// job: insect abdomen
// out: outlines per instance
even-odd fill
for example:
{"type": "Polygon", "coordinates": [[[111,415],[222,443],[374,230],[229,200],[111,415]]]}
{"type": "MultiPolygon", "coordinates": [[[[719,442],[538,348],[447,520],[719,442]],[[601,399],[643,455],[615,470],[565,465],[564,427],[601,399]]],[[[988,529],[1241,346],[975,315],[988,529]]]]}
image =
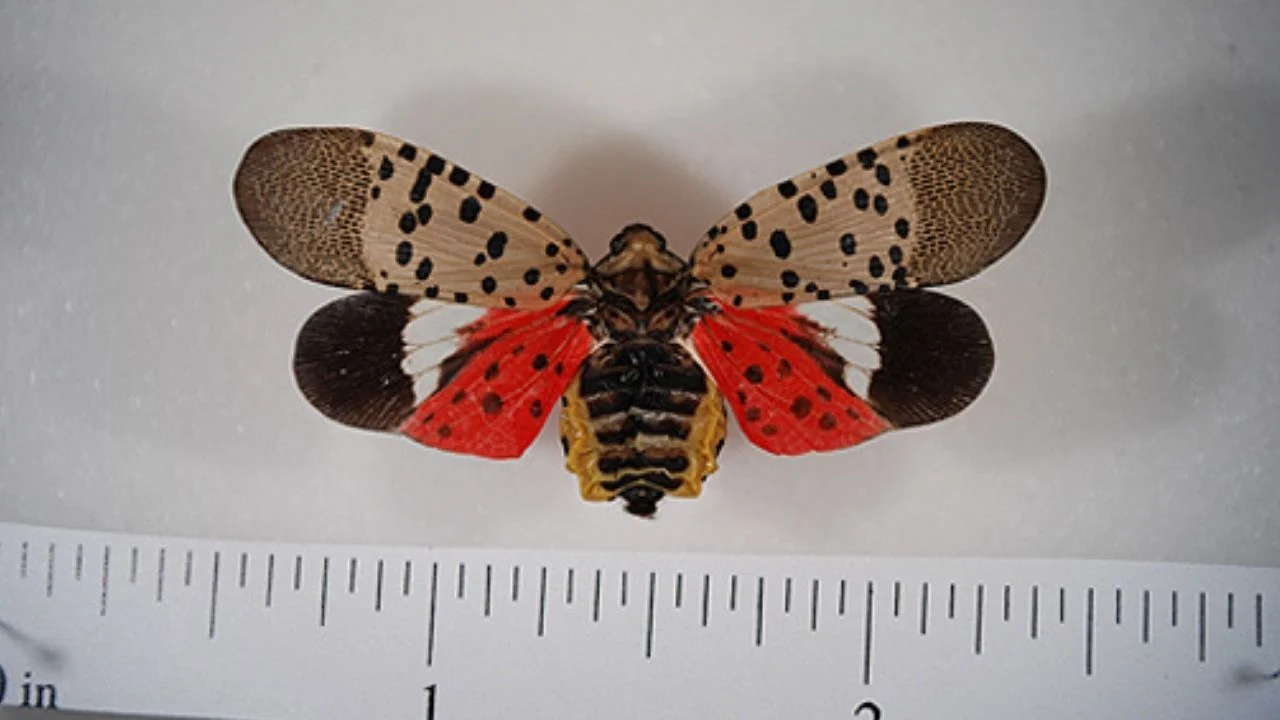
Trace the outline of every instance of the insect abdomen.
{"type": "Polygon", "coordinates": [[[588,500],[611,500],[618,497],[625,499],[629,513],[651,515],[662,496],[698,497],[703,480],[717,468],[716,457],[725,433],[726,418],[721,397],[692,356],[679,345],[646,341],[605,345],[589,357],[566,393],[560,428],[565,441],[567,468],[579,477],[582,496],[588,500]]]}

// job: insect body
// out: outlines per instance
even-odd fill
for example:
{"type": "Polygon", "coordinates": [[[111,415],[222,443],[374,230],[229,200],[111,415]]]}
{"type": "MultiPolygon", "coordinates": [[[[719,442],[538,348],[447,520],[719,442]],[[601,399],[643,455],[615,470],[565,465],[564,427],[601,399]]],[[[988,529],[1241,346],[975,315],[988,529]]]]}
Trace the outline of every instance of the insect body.
{"type": "Polygon", "coordinates": [[[324,414],[353,427],[398,432],[434,448],[492,458],[517,458],[534,440],[558,399],[565,460],[586,500],[622,499],[629,512],[650,517],[663,496],[696,497],[715,465],[725,433],[728,406],[749,440],[770,453],[788,455],[850,447],[888,430],[929,423],[954,415],[973,401],[987,383],[995,361],[989,335],[978,314],[960,301],[924,289],[969,278],[1008,252],[1026,233],[1043,204],[1046,174],[1036,152],[1014,132],[981,122],[931,127],[877,144],[760,191],[712,226],[687,262],[670,250],[661,234],[642,224],[628,226],[612,239],[608,254],[592,265],[569,236],[532,206],[438,155],[385,135],[349,128],[291,128],[264,135],[247,150],[233,186],[240,214],[262,247],[284,266],[311,280],[364,290],[319,308],[299,331],[294,372],[305,397],[324,414]]]}

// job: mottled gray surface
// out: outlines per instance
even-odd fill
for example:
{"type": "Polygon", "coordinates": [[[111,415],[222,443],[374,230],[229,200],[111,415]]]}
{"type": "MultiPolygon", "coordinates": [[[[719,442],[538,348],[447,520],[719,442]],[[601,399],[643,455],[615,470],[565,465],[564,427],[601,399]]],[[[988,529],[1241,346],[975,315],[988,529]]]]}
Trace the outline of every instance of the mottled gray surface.
{"type": "Polygon", "coordinates": [[[1280,254],[1280,43],[1274,2],[1179,3],[950,4],[752,3],[648,3],[631,10],[581,3],[480,7],[465,3],[402,3],[377,13],[357,3],[310,4],[303,14],[284,4],[4,3],[0,22],[0,520],[131,531],[243,538],[584,548],[938,555],[1088,556],[1280,565],[1280,443],[1280,254]],[[309,312],[337,294],[284,273],[251,241],[230,204],[230,177],[245,145],[278,125],[351,123],[386,130],[430,147],[527,198],[572,231],[595,256],[625,222],[650,221],[683,249],[742,197],[785,176],[902,129],[958,118],[992,119],[1017,129],[1042,150],[1051,185],[1043,219],[1010,257],[953,291],[981,310],[998,344],[997,372],[984,398],[957,419],[832,455],[780,460],[756,451],[732,428],[722,465],[699,502],[668,502],[657,522],[637,522],[616,508],[581,504],[550,429],[520,462],[496,463],[457,457],[334,425],[307,406],[294,387],[289,364],[295,332],[309,312]]]}

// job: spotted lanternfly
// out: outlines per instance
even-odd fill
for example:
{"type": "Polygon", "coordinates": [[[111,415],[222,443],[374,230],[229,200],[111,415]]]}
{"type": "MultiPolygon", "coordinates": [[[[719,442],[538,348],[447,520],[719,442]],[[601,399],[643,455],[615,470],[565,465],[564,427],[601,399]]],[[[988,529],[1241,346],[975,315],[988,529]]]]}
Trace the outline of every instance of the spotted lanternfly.
{"type": "Polygon", "coordinates": [[[517,458],[533,442],[559,398],[561,443],[586,501],[623,499],[627,512],[650,517],[663,496],[694,498],[716,466],[726,429],[726,400],[748,440],[771,454],[791,455],[844,449],[890,430],[949,418],[969,405],[985,387],[995,363],[991,340],[979,314],[958,300],[923,289],[969,278],[1007,253],[1024,236],[1040,211],[1046,191],[1046,173],[1034,148],[1008,129],[984,123],[957,123],[921,129],[854,152],[756,193],[711,227],[686,262],[650,226],[630,224],[611,240],[607,255],[592,265],[567,233],[532,206],[439,155],[383,134],[352,128],[284,129],[265,135],[249,147],[233,181],[236,204],[251,233],[274,260],[308,280],[362,290],[315,311],[299,332],[294,357],[295,377],[305,397],[324,415],[354,427],[401,433],[434,448],[490,458],[517,458]]]}

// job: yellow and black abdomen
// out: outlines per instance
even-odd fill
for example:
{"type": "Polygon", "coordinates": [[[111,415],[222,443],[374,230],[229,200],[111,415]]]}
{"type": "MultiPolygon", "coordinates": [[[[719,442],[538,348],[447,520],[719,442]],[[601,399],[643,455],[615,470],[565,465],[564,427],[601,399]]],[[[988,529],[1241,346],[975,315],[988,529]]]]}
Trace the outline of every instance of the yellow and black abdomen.
{"type": "Polygon", "coordinates": [[[703,480],[717,469],[716,458],[725,435],[726,417],[721,396],[692,355],[680,345],[648,340],[601,345],[582,365],[578,375],[565,393],[560,423],[567,468],[578,476],[583,499],[601,501],[623,498],[628,512],[643,516],[652,515],[663,496],[698,497],[703,480]]]}

